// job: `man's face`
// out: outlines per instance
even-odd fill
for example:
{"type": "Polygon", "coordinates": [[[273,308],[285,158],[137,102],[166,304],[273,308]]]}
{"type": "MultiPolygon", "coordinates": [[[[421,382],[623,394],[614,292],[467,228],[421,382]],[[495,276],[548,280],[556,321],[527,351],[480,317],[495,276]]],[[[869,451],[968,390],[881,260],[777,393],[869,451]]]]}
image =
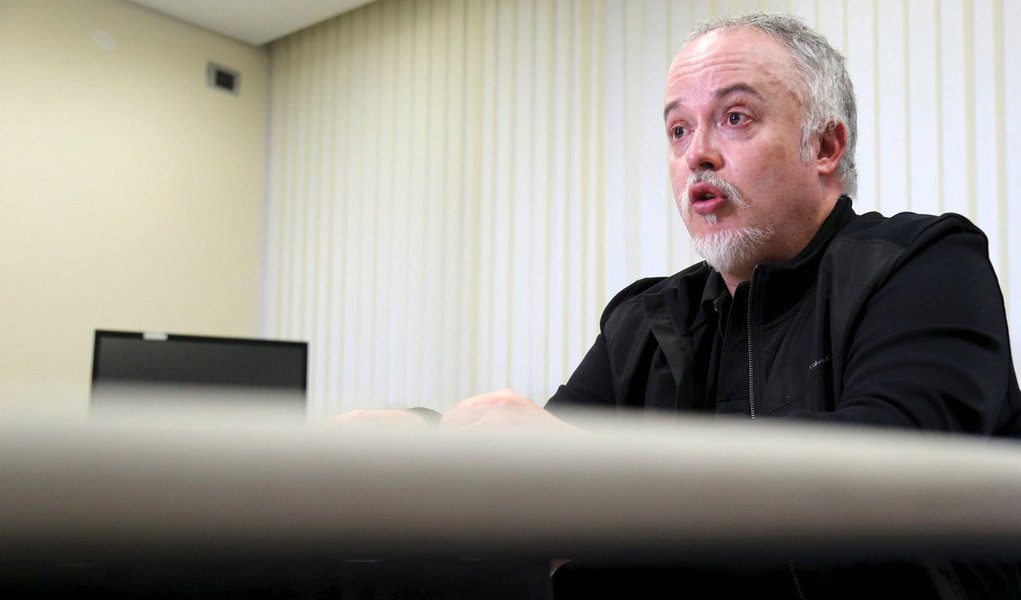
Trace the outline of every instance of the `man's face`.
{"type": "Polygon", "coordinates": [[[751,29],[711,32],[686,46],[672,63],[667,78],[664,118],[670,146],[669,166],[674,193],[681,216],[700,253],[722,272],[745,279],[757,263],[790,261],[809,242],[833,206],[825,202],[814,160],[804,161],[800,154],[803,110],[795,72],[786,48],[765,34],[751,29]],[[689,184],[691,175],[700,180],[689,184]]]}

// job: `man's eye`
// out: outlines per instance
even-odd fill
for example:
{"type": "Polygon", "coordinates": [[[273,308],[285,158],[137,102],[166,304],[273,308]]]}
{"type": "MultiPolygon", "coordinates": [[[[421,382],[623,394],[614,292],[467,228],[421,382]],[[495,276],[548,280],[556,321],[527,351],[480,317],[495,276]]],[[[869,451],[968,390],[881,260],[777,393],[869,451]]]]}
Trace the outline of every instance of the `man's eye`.
{"type": "Polygon", "coordinates": [[[682,126],[676,125],[672,127],[671,132],[673,139],[679,139],[684,136],[685,130],[682,126]]]}
{"type": "Polygon", "coordinates": [[[728,124],[733,125],[737,125],[741,124],[747,120],[747,118],[743,113],[732,112],[727,114],[727,120],[728,124]]]}

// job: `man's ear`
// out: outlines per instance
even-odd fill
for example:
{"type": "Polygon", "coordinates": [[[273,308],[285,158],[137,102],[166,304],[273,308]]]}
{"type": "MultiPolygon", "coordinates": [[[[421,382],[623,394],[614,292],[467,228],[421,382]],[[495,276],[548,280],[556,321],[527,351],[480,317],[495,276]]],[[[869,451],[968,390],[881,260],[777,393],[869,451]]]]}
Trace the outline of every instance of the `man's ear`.
{"type": "Polygon", "coordinates": [[[845,125],[841,122],[834,122],[819,134],[819,148],[816,158],[817,170],[820,175],[828,175],[834,172],[837,168],[846,148],[847,142],[847,131],[845,125]]]}

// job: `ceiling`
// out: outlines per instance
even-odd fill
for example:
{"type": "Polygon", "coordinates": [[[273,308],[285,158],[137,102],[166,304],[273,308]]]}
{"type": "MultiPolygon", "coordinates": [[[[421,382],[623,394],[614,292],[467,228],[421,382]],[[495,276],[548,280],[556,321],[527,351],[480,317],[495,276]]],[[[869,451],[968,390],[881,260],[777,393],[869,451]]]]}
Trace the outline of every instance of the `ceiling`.
{"type": "Polygon", "coordinates": [[[373,0],[161,0],[127,0],[133,3],[229,37],[257,46],[262,45],[368,3],[373,0]]]}

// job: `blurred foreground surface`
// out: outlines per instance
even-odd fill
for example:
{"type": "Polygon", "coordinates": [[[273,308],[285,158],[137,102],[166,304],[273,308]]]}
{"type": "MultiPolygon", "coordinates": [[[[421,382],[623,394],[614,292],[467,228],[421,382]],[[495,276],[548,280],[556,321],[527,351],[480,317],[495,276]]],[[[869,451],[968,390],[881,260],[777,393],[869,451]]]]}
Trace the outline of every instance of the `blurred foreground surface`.
{"type": "Polygon", "coordinates": [[[1014,442],[954,436],[760,422],[688,419],[659,421],[582,415],[591,434],[568,434],[524,430],[418,431],[377,428],[330,428],[265,413],[243,419],[231,412],[186,415],[164,411],[61,421],[24,413],[0,415],[0,514],[5,525],[0,540],[0,589],[27,595],[97,592],[109,595],[145,595],[157,589],[177,596],[245,594],[290,597],[406,597],[415,588],[421,597],[454,597],[442,590],[454,583],[463,597],[543,597],[549,559],[567,557],[627,565],[651,561],[695,565],[879,558],[1021,559],[1021,447],[1014,442]]]}

